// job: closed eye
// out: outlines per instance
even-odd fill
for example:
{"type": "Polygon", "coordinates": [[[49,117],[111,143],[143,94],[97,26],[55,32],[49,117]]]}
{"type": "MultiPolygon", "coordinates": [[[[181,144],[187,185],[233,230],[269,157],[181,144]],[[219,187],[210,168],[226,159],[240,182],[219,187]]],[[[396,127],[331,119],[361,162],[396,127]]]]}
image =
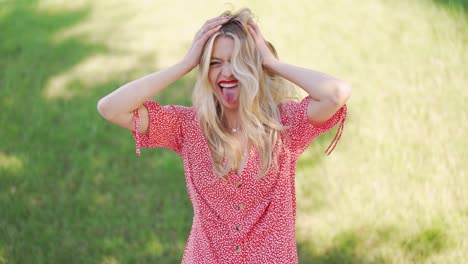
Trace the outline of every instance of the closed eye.
{"type": "Polygon", "coordinates": [[[212,62],[211,61],[209,65],[211,66],[218,65],[221,63],[217,61],[213,61],[212,62]]]}

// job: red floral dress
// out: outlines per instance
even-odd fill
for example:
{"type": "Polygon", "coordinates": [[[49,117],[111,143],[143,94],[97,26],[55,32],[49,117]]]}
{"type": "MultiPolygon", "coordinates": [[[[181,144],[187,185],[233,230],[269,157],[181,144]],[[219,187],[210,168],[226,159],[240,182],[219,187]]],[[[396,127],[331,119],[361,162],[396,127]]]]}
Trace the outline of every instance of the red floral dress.
{"type": "Polygon", "coordinates": [[[328,150],[331,151],[340,137],[346,117],[346,104],[341,108],[326,122],[320,126],[313,126],[308,122],[306,111],[310,96],[299,102],[287,102],[280,106],[281,122],[290,128],[282,132],[283,147],[278,156],[278,168],[259,179],[255,177],[260,168],[259,156],[254,146],[250,151],[247,163],[239,176],[232,170],[227,180],[217,177],[213,174],[211,154],[202,130],[196,118],[194,108],[174,105],[162,106],[153,101],[148,101],[144,104],[149,114],[149,126],[147,134],[140,134],[138,128],[138,111],[135,111],[135,129],[132,133],[136,141],[137,153],[140,154],[140,147],[149,148],[164,147],[172,150],[182,157],[188,193],[193,206],[193,222],[181,263],[209,264],[218,263],[298,263],[295,235],[296,198],[295,193],[295,168],[298,157],[316,137],[331,129],[341,120],[339,130],[328,150]]]}

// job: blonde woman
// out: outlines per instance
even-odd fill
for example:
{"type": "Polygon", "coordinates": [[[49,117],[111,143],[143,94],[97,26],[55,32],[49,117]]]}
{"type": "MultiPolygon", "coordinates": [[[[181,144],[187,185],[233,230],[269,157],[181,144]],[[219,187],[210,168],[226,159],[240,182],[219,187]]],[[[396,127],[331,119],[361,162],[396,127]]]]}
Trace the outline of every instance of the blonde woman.
{"type": "Polygon", "coordinates": [[[279,60],[272,45],[265,41],[258,27],[252,20],[253,14],[246,8],[235,13],[226,12],[221,16],[208,20],[195,36],[191,48],[183,59],[175,65],[128,83],[101,99],[98,104],[98,110],[103,117],[111,122],[131,130],[136,141],[137,153],[140,154],[140,147],[148,148],[161,147],[169,148],[182,157],[189,196],[193,206],[194,214],[192,227],[181,263],[298,263],[295,238],[295,168],[298,157],[315,138],[340,123],[340,127],[327,152],[333,149],[341,133],[346,116],[346,102],[350,96],[350,88],[348,84],[329,75],[287,64],[279,60]],[[149,99],[198,66],[199,72],[193,93],[193,107],[173,105],[162,106],[149,99]],[[308,96],[299,102],[292,100],[289,95],[291,90],[283,83],[288,80],[306,91],[308,96]]]}

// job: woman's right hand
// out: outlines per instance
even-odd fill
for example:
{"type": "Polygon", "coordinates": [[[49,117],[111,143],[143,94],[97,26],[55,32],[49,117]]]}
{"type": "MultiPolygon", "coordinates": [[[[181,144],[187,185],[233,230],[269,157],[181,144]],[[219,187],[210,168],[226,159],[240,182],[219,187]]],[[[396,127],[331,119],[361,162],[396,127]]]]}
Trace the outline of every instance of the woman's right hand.
{"type": "Polygon", "coordinates": [[[221,16],[208,20],[207,20],[200,30],[196,34],[192,42],[192,44],[188,52],[185,56],[183,62],[187,64],[191,69],[195,68],[199,63],[202,52],[207,40],[216,32],[220,29],[222,25],[229,20],[229,16],[221,16]]]}

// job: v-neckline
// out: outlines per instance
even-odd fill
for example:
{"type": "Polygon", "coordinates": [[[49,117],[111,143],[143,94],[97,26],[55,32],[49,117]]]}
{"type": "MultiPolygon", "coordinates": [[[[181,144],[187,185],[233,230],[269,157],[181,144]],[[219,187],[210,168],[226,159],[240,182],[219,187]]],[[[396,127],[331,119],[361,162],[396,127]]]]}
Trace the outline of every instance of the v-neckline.
{"type": "Polygon", "coordinates": [[[252,152],[253,146],[254,145],[250,144],[250,147],[245,158],[245,160],[242,160],[244,163],[241,169],[242,170],[236,170],[236,171],[232,169],[231,171],[234,175],[238,177],[242,176],[245,170],[246,170],[249,163],[252,152]]]}
{"type": "Polygon", "coordinates": [[[253,152],[254,148],[253,145],[251,145],[244,165],[242,169],[239,173],[233,169],[229,170],[227,174],[222,177],[222,179],[226,181],[230,181],[234,179],[242,178],[243,175],[248,168],[251,162],[252,150],[253,152]]]}
{"type": "MultiPolygon", "coordinates": [[[[244,166],[240,172],[235,171],[232,169],[225,175],[221,177],[223,179],[227,181],[231,180],[232,177],[228,177],[231,175],[235,177],[233,178],[237,178],[243,176],[244,173],[248,167],[251,161],[252,151],[253,153],[254,148],[253,144],[249,144],[250,146],[249,151],[247,154],[247,159],[245,162],[244,166]]],[[[199,128],[203,138],[208,154],[209,157],[211,161],[211,165],[214,166],[212,153],[208,145],[208,139],[207,141],[205,134],[204,136],[203,130],[199,124],[199,128]]]]}

